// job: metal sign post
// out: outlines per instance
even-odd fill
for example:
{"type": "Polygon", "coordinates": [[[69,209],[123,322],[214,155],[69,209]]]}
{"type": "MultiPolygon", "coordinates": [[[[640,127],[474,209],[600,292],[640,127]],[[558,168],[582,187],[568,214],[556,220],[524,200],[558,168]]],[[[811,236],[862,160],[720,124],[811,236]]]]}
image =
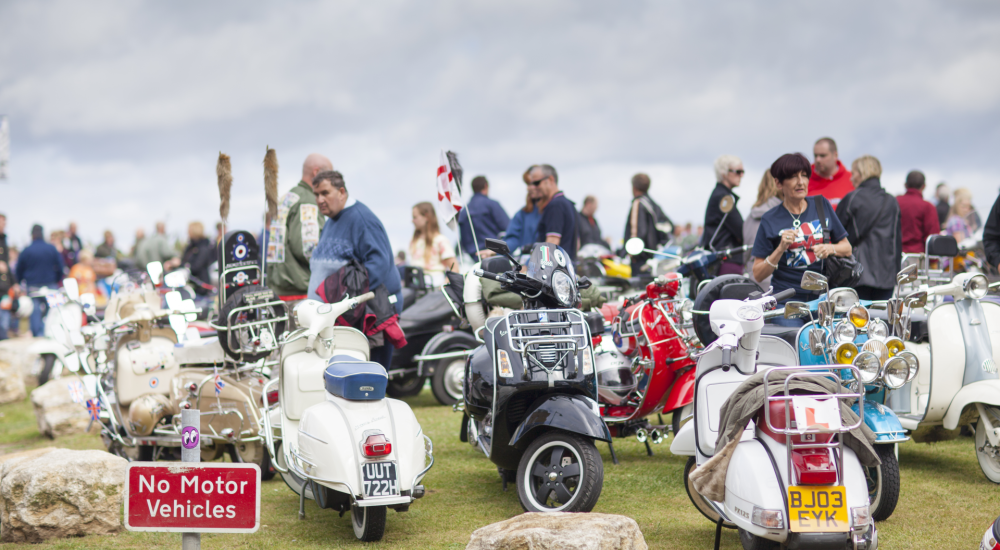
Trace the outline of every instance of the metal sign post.
{"type": "MultiPolygon", "coordinates": [[[[182,446],[181,455],[183,463],[199,463],[201,454],[200,447],[200,410],[196,409],[181,410],[182,430],[182,446]]],[[[182,550],[200,550],[200,533],[183,532],[182,536],[182,550]]]]}

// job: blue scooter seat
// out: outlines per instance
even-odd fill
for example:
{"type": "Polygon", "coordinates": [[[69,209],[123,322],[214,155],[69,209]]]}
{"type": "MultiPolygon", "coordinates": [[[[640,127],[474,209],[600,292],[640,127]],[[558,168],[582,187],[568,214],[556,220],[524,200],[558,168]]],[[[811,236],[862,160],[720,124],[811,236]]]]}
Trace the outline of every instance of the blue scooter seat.
{"type": "Polygon", "coordinates": [[[345,355],[337,355],[330,359],[324,372],[325,390],[335,396],[350,400],[379,400],[384,399],[388,378],[386,371],[381,364],[369,361],[364,361],[345,355]]]}

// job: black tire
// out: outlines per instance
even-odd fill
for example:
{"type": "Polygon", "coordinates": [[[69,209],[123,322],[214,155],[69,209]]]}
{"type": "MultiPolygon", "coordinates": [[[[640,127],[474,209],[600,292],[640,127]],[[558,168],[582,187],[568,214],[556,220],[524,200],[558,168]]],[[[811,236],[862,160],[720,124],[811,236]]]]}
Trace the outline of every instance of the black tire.
{"type": "MultiPolygon", "coordinates": [[[[449,406],[461,402],[463,398],[462,391],[465,369],[466,357],[446,359],[439,360],[431,379],[431,388],[436,399],[443,405],[449,406]]],[[[455,348],[447,351],[459,351],[467,348],[455,348]]]]}
{"type": "Polygon", "coordinates": [[[881,465],[874,467],[865,467],[865,473],[868,486],[872,518],[876,521],[884,521],[892,515],[897,504],[900,490],[900,477],[898,460],[895,455],[895,444],[882,444],[873,446],[881,461],[881,465]]]}
{"type": "MultiPolygon", "coordinates": [[[[230,312],[237,308],[249,305],[245,298],[246,294],[263,292],[267,289],[258,285],[252,285],[240,289],[229,297],[220,309],[217,324],[225,327],[230,312]]],[[[230,346],[228,330],[219,330],[218,335],[219,343],[228,356],[238,361],[249,363],[261,360],[271,355],[272,351],[262,352],[240,352],[239,348],[235,350],[230,346]]],[[[285,316],[285,306],[282,304],[264,309],[264,315],[261,315],[261,308],[240,313],[249,322],[285,316]]],[[[286,329],[286,322],[282,321],[274,324],[274,337],[276,341],[286,329]]],[[[242,337],[238,334],[234,336],[239,341],[242,337]]]]}
{"type": "MultiPolygon", "coordinates": [[[[993,483],[1000,484],[1000,450],[990,444],[986,431],[985,423],[980,420],[976,423],[975,434],[975,447],[977,458],[984,476],[993,483]]],[[[987,414],[996,411],[996,407],[986,406],[987,414]]],[[[994,417],[994,426],[996,421],[994,417]]]]}
{"type": "Polygon", "coordinates": [[[42,367],[38,375],[38,385],[40,386],[45,384],[51,379],[56,361],[56,356],[52,354],[42,354],[39,359],[42,361],[42,367]]]}
{"type": "MultiPolygon", "coordinates": [[[[696,461],[694,456],[690,456],[684,468],[684,481],[685,489],[691,501],[698,510],[709,520],[714,524],[717,523],[720,517],[712,506],[693,486],[690,481],[690,473],[695,467],[696,461]]],[[[736,524],[727,521],[722,524],[727,528],[734,528],[736,524]]]]}
{"type": "Polygon", "coordinates": [[[759,537],[741,529],[738,529],[738,532],[741,544],[744,550],[778,550],[780,546],[778,542],[759,537]]]}
{"type": "Polygon", "coordinates": [[[386,393],[389,397],[398,398],[410,397],[418,395],[423,389],[425,381],[425,377],[421,377],[414,374],[405,376],[401,378],[390,379],[387,384],[386,393]]]}
{"type": "Polygon", "coordinates": [[[671,426],[673,434],[676,438],[677,434],[682,427],[693,419],[693,402],[676,409],[672,414],[672,419],[671,426]]]}
{"type": "Polygon", "coordinates": [[[601,457],[592,440],[564,431],[558,430],[546,433],[537,438],[528,446],[519,463],[516,480],[519,499],[523,508],[529,512],[590,512],[598,501],[603,485],[603,465],[601,457]]]}
{"type": "Polygon", "coordinates": [[[351,513],[352,524],[355,535],[361,542],[375,542],[381,540],[384,534],[386,521],[386,506],[376,506],[364,507],[352,506],[351,513]]]}
{"type": "Polygon", "coordinates": [[[137,461],[146,462],[150,462],[154,460],[155,450],[155,446],[148,446],[144,445],[138,447],[138,454],[137,461]]]}
{"type": "Polygon", "coordinates": [[[274,478],[277,472],[277,471],[273,466],[270,455],[265,445],[261,443],[262,448],[261,453],[262,457],[258,465],[261,472],[261,481],[268,481],[274,478]]]}

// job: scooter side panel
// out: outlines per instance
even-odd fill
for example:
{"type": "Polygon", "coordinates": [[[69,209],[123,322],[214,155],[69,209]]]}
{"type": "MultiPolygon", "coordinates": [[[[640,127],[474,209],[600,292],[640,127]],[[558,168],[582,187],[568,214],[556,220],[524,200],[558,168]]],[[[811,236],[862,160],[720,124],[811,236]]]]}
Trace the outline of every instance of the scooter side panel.
{"type": "Polygon", "coordinates": [[[684,456],[694,456],[696,452],[695,422],[686,422],[681,428],[675,436],[670,446],[670,452],[675,455],[684,456]]]}
{"type": "Polygon", "coordinates": [[[327,362],[312,353],[303,352],[284,357],[280,385],[281,394],[279,400],[285,416],[293,420],[301,420],[306,409],[312,406],[324,402],[325,390],[323,372],[327,362]]]}
{"type": "Polygon", "coordinates": [[[928,404],[923,422],[936,422],[942,420],[955,396],[961,388],[966,360],[965,345],[957,311],[953,303],[943,303],[935,308],[928,316],[928,331],[930,335],[931,369],[931,384],[928,404]]]}
{"type": "Polygon", "coordinates": [[[914,353],[917,357],[919,365],[917,378],[907,386],[910,392],[910,410],[896,411],[904,414],[922,415],[926,409],[931,387],[932,369],[930,345],[926,343],[917,343],[906,341],[905,346],[906,350],[914,353]]]}
{"type": "Polygon", "coordinates": [[[983,380],[963,387],[955,396],[948,409],[947,413],[943,418],[943,427],[950,430],[957,428],[960,417],[964,408],[969,404],[982,403],[987,405],[1000,406],[1000,380],[983,380]]]}
{"type": "Polygon", "coordinates": [[[966,357],[963,385],[969,385],[980,381],[1000,379],[997,373],[996,363],[994,357],[995,351],[992,344],[993,335],[989,332],[989,320],[993,321],[996,330],[1000,330],[1000,305],[989,302],[983,302],[973,299],[963,299],[955,302],[955,306],[964,338],[966,357]]]}
{"type": "Polygon", "coordinates": [[[560,429],[588,437],[605,441],[610,440],[610,434],[599,414],[596,402],[582,396],[561,394],[554,394],[545,397],[530,411],[525,419],[515,430],[511,437],[509,445],[516,446],[519,440],[537,430],[545,427],[560,429]]]}
{"type": "MultiPolygon", "coordinates": [[[[725,509],[728,517],[741,528],[759,536],[767,536],[769,539],[783,541],[786,534],[781,530],[769,530],[752,524],[751,520],[754,506],[769,510],[783,510],[787,516],[781,484],[761,441],[755,439],[741,442],[736,448],[727,471],[725,484],[726,488],[725,509]]],[[[775,455],[775,462],[780,464],[779,455],[775,455]]]]}
{"type": "Polygon", "coordinates": [[[421,427],[410,407],[405,402],[394,399],[385,399],[386,403],[392,412],[392,422],[395,433],[387,434],[393,444],[393,451],[397,458],[399,469],[399,482],[401,491],[411,491],[414,478],[424,467],[425,463],[424,441],[421,427]]]}
{"type": "Polygon", "coordinates": [[[136,339],[124,340],[117,353],[116,364],[116,391],[120,402],[124,407],[142,395],[149,393],[169,395],[172,379],[179,373],[179,367],[173,356],[174,341],[158,336],[152,336],[148,342],[140,342],[136,339]]]}

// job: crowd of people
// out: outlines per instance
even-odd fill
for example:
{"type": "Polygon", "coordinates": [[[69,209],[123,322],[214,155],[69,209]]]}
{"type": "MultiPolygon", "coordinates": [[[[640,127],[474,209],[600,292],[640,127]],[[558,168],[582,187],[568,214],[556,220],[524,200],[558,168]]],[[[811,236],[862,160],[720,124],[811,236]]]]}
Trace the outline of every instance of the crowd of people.
{"type": "MultiPolygon", "coordinates": [[[[983,226],[968,189],[951,190],[942,182],[934,190],[935,205],[923,199],[927,179],[919,170],[907,174],[904,194],[894,198],[882,187],[880,160],[867,154],[854,160],[849,170],[839,159],[836,141],[825,136],[814,143],[812,163],[801,153],[782,154],[763,174],[747,219],[740,214],[736,191],[746,174],[740,157],[722,154],[714,163],[715,182],[700,226],[675,224],[650,195],[651,177],[641,172],[631,178],[632,194],[621,243],[638,236],[650,250],[672,243],[685,251],[698,246],[716,250],[746,247],[747,254],[733,253],[720,265],[719,274],[743,274],[776,291],[794,289],[799,300],[809,298],[798,285],[804,270],[820,270],[826,257],[853,257],[863,268],[856,290],[863,299],[884,299],[890,295],[903,253],[922,253],[928,236],[943,233],[961,240],[974,236],[983,226]]],[[[480,174],[471,180],[472,195],[458,216],[460,241],[456,247],[442,233],[433,203],[421,202],[412,207],[413,236],[407,249],[394,256],[384,225],[368,207],[350,197],[344,178],[323,155],[311,154],[304,160],[301,181],[281,198],[277,215],[270,220],[265,235],[268,284],[282,300],[291,303],[313,296],[323,281],[352,262],[366,268],[371,289],[384,284],[390,297],[401,294],[400,262],[421,268],[436,286],[445,283],[445,272],[457,269],[461,254],[475,261],[493,254],[485,248],[485,238],[503,238],[512,250],[540,241],[560,245],[573,260],[582,247],[619,253],[596,219],[598,197],[584,196],[579,210],[560,188],[557,169],[547,164],[532,165],[523,172],[525,202],[511,217],[490,194],[489,180],[480,174]]],[[[31,244],[20,251],[7,245],[5,216],[0,213],[0,340],[17,327],[11,320],[23,295],[34,301],[29,324],[33,335],[42,334],[46,300],[31,294],[41,287],[56,287],[64,276],[76,278],[82,291],[107,299],[107,291],[100,282],[126,262],[140,267],[158,260],[168,269],[187,266],[195,283],[211,283],[210,270],[221,233],[212,242],[199,221],[188,225],[188,242],[183,247],[169,239],[164,222],[156,223],[152,234],[138,228],[132,249],[121,251],[111,230],[105,232],[101,244],[88,248],[80,237],[75,222],[45,238],[42,226],[32,227],[31,244]]],[[[1000,217],[995,206],[983,232],[996,243],[984,243],[990,265],[1000,264],[1000,217]]],[[[650,252],[630,257],[633,273],[646,269],[650,252]]],[[[391,348],[372,351],[383,361],[391,360],[391,348]]],[[[393,309],[401,309],[402,299],[391,300],[393,309]]]]}

